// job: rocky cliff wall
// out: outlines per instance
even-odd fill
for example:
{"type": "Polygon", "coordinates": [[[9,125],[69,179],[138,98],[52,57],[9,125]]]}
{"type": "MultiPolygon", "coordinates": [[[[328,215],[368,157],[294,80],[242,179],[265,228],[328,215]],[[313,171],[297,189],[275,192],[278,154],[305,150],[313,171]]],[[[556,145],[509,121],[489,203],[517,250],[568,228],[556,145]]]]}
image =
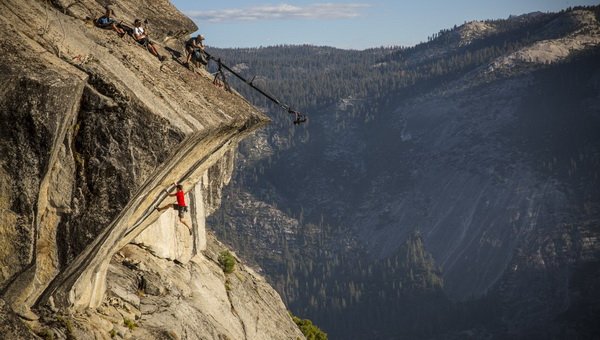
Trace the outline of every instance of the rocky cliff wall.
{"type": "MultiPolygon", "coordinates": [[[[117,320],[99,316],[93,311],[111,304],[104,292],[119,290],[114,271],[108,274],[117,253],[131,242],[144,247],[142,258],[174,260],[185,266],[186,281],[163,272],[161,279],[171,280],[181,287],[197,285],[205,277],[194,267],[209,260],[204,218],[220,203],[220,190],[231,176],[235,146],[246,134],[268,120],[242,98],[213,86],[207,74],[190,72],[172,59],[161,62],[127,36],[121,38],[114,32],[95,28],[87,18],[102,15],[103,1],[7,1],[0,3],[0,48],[3,58],[0,64],[0,169],[1,249],[0,254],[2,298],[19,317],[31,320],[42,319],[29,324],[37,331],[51,329],[55,334],[66,336],[75,331],[59,321],[55,315],[78,316],[75,329],[91,328],[95,337],[107,337],[124,318],[117,320]],[[186,218],[194,226],[191,236],[169,210],[162,214],[154,210],[155,206],[169,203],[164,190],[174,182],[183,183],[192,209],[186,218]]],[[[112,6],[121,19],[149,18],[151,36],[161,42],[160,54],[171,55],[164,47],[182,49],[180,38],[195,30],[196,26],[166,1],[139,2],[115,1],[112,6]]],[[[263,338],[271,331],[276,339],[301,336],[277,295],[271,291],[265,305],[274,306],[279,315],[264,314],[281,322],[276,329],[243,332],[247,338],[263,338]]],[[[229,324],[213,316],[193,319],[204,324],[229,324]]],[[[213,286],[205,285],[191,290],[198,294],[213,295],[213,286]]],[[[209,338],[222,338],[226,327],[215,327],[209,338]]],[[[211,314],[211,308],[232,309],[228,301],[226,306],[212,305],[203,313],[211,314]]],[[[183,337],[200,338],[200,334],[188,329],[183,337]]],[[[158,305],[166,291],[161,291],[154,300],[158,305]]],[[[261,279],[249,272],[246,277],[256,280],[261,279]]],[[[212,264],[212,272],[219,272],[218,266],[212,264]]],[[[154,335],[163,334],[154,326],[154,335]]],[[[199,301],[189,301],[190,309],[199,301]]],[[[230,337],[239,338],[235,332],[230,337]]]]}
{"type": "MultiPolygon", "coordinates": [[[[190,222],[194,233],[191,238],[181,237],[189,231],[180,223],[177,211],[169,209],[161,214],[159,218],[138,235],[132,242],[147,249],[158,257],[186,263],[194,256],[205,250],[207,246],[206,229],[206,217],[211,214],[221,204],[221,188],[229,183],[233,170],[233,165],[235,161],[235,149],[231,149],[208,170],[203,173],[199,181],[186,195],[186,202],[189,202],[190,216],[190,222]]],[[[172,199],[163,201],[162,206],[176,202],[172,199]]]]}

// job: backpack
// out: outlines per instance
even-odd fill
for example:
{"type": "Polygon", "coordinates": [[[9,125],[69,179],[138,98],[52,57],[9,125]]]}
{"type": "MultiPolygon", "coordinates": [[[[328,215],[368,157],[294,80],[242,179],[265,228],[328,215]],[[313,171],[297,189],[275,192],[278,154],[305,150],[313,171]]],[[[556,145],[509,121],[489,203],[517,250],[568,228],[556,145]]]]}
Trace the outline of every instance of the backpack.
{"type": "Polygon", "coordinates": [[[193,47],[193,45],[195,38],[191,38],[187,40],[185,44],[186,47],[193,47]]]}
{"type": "Polygon", "coordinates": [[[198,61],[204,65],[208,65],[208,61],[204,53],[198,49],[197,49],[193,52],[193,56],[196,61],[198,61]]]}
{"type": "Polygon", "coordinates": [[[101,16],[97,21],[98,24],[102,26],[108,25],[112,22],[111,21],[108,17],[104,16],[101,16]]]}

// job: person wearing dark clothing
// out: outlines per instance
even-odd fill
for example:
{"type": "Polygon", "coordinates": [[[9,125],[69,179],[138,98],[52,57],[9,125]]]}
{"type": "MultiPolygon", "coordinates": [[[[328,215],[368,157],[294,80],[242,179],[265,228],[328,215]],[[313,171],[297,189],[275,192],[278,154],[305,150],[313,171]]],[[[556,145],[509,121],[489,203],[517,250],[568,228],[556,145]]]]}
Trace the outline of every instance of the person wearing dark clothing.
{"type": "Polygon", "coordinates": [[[177,203],[171,204],[166,205],[162,207],[154,207],[157,211],[161,212],[169,208],[172,208],[178,211],[178,215],[180,222],[186,226],[191,234],[192,233],[192,229],[184,219],[185,213],[189,211],[185,200],[185,193],[181,184],[176,184],[177,191],[173,194],[167,192],[168,196],[176,197],[177,203]]]}
{"type": "Polygon", "coordinates": [[[192,58],[203,65],[207,65],[208,61],[204,52],[205,47],[203,43],[204,39],[205,39],[203,35],[200,34],[194,38],[190,38],[186,43],[185,48],[187,52],[187,56],[185,64],[187,66],[189,66],[189,63],[192,58]]]}
{"type": "Polygon", "coordinates": [[[113,17],[114,17],[114,12],[110,7],[106,7],[106,14],[97,19],[95,23],[97,27],[99,27],[105,29],[111,29],[115,31],[122,37],[124,36],[125,32],[122,28],[120,28],[116,21],[113,17]]]}

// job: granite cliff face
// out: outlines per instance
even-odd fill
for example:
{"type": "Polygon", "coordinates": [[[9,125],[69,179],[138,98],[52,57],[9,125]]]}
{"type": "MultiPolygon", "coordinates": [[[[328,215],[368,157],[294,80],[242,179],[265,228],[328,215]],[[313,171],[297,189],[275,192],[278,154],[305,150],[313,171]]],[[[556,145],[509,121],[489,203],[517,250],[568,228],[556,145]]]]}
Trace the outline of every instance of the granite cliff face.
{"type": "MultiPolygon", "coordinates": [[[[95,28],[88,18],[102,15],[104,1],[34,1],[6,0],[0,4],[1,53],[0,72],[0,249],[1,329],[8,338],[34,338],[31,331],[47,336],[86,338],[168,338],[261,339],[302,337],[278,295],[254,272],[239,262],[235,273],[224,274],[216,260],[224,247],[205,231],[205,218],[220,204],[222,187],[230,180],[237,142],[268,120],[242,98],[213,86],[207,74],[191,72],[172,60],[161,62],[127,36],[121,39],[115,32],[95,28]],[[174,181],[183,183],[189,203],[192,235],[178,221],[172,209],[159,214],[153,207],[173,201],[164,192],[174,181]]],[[[120,19],[130,23],[135,18],[148,18],[151,35],[160,44],[159,53],[169,55],[165,47],[181,50],[181,39],[197,28],[166,0],[146,2],[115,1],[111,4],[120,19]]]]}

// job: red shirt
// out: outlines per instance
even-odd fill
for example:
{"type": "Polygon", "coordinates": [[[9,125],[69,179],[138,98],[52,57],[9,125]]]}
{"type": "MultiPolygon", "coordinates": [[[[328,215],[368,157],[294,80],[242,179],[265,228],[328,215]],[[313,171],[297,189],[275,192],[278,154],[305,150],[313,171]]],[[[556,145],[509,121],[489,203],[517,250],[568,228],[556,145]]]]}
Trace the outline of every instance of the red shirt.
{"type": "Polygon", "coordinates": [[[185,199],[184,197],[185,193],[181,190],[180,190],[176,192],[177,202],[178,205],[184,207],[186,206],[185,199]]]}

